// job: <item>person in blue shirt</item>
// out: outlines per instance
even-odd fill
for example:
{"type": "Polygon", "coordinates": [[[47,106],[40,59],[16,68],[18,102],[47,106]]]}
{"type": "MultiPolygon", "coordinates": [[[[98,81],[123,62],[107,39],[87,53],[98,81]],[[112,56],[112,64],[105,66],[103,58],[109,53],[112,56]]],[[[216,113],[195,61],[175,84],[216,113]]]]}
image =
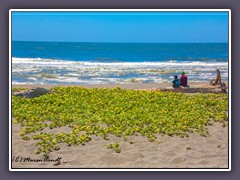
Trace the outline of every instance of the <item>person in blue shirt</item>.
{"type": "Polygon", "coordinates": [[[180,86],[180,82],[177,75],[174,75],[174,80],[172,81],[173,85],[172,83],[173,88],[179,88],[180,86]]]}

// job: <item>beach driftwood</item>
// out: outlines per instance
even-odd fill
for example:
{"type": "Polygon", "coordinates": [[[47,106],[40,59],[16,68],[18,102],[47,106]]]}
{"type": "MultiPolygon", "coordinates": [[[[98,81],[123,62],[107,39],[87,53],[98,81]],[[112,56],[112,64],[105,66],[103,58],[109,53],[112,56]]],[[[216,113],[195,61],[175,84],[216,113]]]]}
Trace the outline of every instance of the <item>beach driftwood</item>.
{"type": "Polygon", "coordinates": [[[14,92],[13,95],[23,97],[29,98],[33,98],[41,96],[47,94],[52,93],[52,91],[50,90],[44,89],[46,88],[40,88],[38,87],[36,88],[25,90],[18,92],[14,92]]]}
{"type": "Polygon", "coordinates": [[[173,92],[188,93],[212,93],[216,94],[223,93],[219,88],[167,88],[163,89],[159,89],[159,91],[166,92],[173,92]]]}
{"type": "Polygon", "coordinates": [[[206,84],[203,84],[199,85],[193,85],[189,87],[180,87],[178,88],[168,87],[161,89],[155,89],[163,92],[171,92],[188,93],[190,94],[195,93],[211,93],[215,94],[226,93],[222,91],[218,86],[214,86],[206,84]]]}

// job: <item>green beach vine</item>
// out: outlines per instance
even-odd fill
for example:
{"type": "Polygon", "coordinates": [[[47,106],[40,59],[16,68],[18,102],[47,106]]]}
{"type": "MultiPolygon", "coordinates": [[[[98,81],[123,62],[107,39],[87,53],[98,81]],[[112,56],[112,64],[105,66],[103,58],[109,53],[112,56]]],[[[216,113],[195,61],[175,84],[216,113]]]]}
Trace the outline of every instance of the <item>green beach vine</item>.
{"type": "MultiPolygon", "coordinates": [[[[46,156],[53,151],[58,151],[60,143],[65,143],[70,146],[77,145],[85,145],[90,142],[93,136],[100,136],[108,142],[110,134],[120,138],[124,141],[129,141],[129,143],[134,145],[134,141],[129,137],[137,135],[145,136],[151,142],[158,142],[157,137],[158,134],[174,136],[188,137],[190,133],[196,132],[203,136],[208,136],[207,126],[216,121],[223,123],[223,127],[227,125],[228,117],[227,113],[228,109],[228,95],[224,94],[199,94],[191,95],[179,93],[155,91],[131,90],[126,90],[118,88],[111,89],[103,88],[104,89],[75,87],[55,87],[51,89],[53,93],[34,98],[25,98],[12,96],[12,114],[14,123],[21,125],[20,137],[21,135],[23,140],[36,140],[36,154],[40,153],[46,156]],[[42,131],[46,128],[54,129],[66,126],[70,127],[72,132],[48,133],[42,131]]],[[[117,153],[121,152],[120,143],[116,142],[117,143],[105,145],[109,149],[114,149],[117,153]]],[[[13,89],[13,91],[19,91],[19,89],[13,89]]]]}

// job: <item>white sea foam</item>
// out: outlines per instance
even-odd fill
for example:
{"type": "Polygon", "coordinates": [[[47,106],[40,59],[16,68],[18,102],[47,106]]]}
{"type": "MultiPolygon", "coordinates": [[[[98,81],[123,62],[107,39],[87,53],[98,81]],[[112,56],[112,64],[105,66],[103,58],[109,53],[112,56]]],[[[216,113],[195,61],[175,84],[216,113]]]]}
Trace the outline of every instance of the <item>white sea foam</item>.
{"type": "Polygon", "coordinates": [[[220,66],[225,66],[229,63],[225,62],[203,62],[197,61],[193,62],[182,61],[184,62],[178,62],[173,60],[164,62],[108,62],[110,63],[96,62],[77,61],[61,60],[46,59],[38,58],[19,58],[13,57],[12,59],[12,63],[15,64],[25,64],[44,65],[49,65],[47,66],[56,65],[62,65],[63,67],[71,65],[78,66],[92,66],[90,67],[97,66],[102,67],[113,66],[111,67],[117,66],[126,67],[145,66],[193,66],[215,66],[213,67],[220,66]]]}
{"type": "Polygon", "coordinates": [[[22,82],[16,81],[12,81],[12,84],[24,85],[27,84],[32,84],[34,83],[28,82],[22,82]]]}
{"type": "Polygon", "coordinates": [[[35,81],[38,79],[34,77],[30,77],[27,79],[35,81]]]}
{"type": "Polygon", "coordinates": [[[182,70],[185,70],[190,80],[197,81],[208,81],[215,77],[216,73],[216,68],[220,69],[222,73],[222,78],[227,81],[228,77],[228,62],[199,62],[201,61],[181,62],[173,60],[162,62],[110,62],[112,63],[104,62],[80,62],[64,60],[59,60],[36,58],[20,58],[12,57],[12,71],[13,83],[18,83],[23,82],[43,84],[51,83],[64,83],[68,84],[75,83],[89,84],[124,83],[131,83],[133,78],[138,82],[142,83],[149,82],[171,82],[172,77],[176,74],[179,75],[182,70]],[[41,74],[51,75],[48,78],[41,77],[41,74]],[[57,78],[51,78],[52,75],[59,77],[57,78]]]}

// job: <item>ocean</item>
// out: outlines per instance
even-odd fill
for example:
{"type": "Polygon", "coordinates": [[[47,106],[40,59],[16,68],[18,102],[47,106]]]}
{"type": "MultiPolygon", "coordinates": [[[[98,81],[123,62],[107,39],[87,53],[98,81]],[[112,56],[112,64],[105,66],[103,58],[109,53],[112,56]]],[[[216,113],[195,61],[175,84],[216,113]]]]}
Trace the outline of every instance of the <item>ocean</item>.
{"type": "Polygon", "coordinates": [[[220,69],[223,81],[228,81],[228,43],[91,43],[69,42],[34,42],[12,41],[12,84],[80,84],[120,84],[143,83],[152,83],[171,82],[174,75],[180,75],[181,71],[185,71],[190,82],[208,82],[216,76],[216,68],[220,69]]]}

